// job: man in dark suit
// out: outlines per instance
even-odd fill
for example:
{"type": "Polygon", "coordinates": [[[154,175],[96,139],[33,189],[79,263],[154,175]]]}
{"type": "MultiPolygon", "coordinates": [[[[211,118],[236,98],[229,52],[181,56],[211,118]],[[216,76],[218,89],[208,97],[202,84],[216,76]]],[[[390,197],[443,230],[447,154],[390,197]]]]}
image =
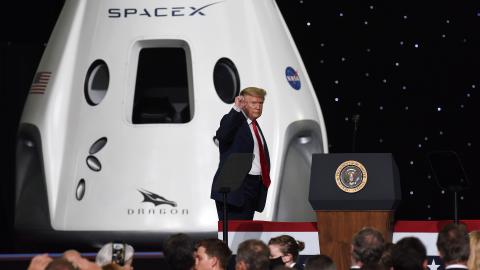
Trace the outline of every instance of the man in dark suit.
{"type": "Polygon", "coordinates": [[[453,270],[456,269],[460,269],[464,270],[467,269],[467,263],[470,253],[469,236],[466,227],[462,224],[458,224],[452,223],[447,225],[439,232],[436,245],[439,252],[439,254],[445,265],[445,269],[453,270]]]}
{"type": "Polygon", "coordinates": [[[262,212],[265,206],[267,191],[270,184],[270,178],[269,174],[270,166],[269,155],[266,141],[260,128],[256,120],[262,115],[263,105],[266,93],[264,89],[253,87],[249,87],[242,90],[239,96],[235,98],[235,104],[228,114],[224,115],[220,122],[220,126],[215,134],[218,141],[220,156],[219,167],[215,175],[212,186],[211,198],[215,200],[218,214],[219,220],[223,220],[223,198],[222,194],[213,190],[219,174],[220,170],[230,154],[237,153],[254,153],[254,158],[251,169],[238,189],[229,193],[227,198],[228,218],[235,220],[252,220],[255,211],[262,212]]]}

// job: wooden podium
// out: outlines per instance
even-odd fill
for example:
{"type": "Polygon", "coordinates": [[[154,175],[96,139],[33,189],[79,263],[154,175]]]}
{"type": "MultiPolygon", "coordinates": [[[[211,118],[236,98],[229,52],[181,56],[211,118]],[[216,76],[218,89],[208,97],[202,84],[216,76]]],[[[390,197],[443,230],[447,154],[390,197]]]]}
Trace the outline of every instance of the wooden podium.
{"type": "Polygon", "coordinates": [[[393,232],[393,211],[400,202],[401,194],[398,170],[391,154],[377,153],[347,153],[343,154],[313,154],[312,162],[309,200],[317,215],[317,226],[319,234],[320,253],[330,256],[336,264],[338,269],[348,269],[351,263],[350,258],[351,244],[353,235],[364,227],[373,227],[382,232],[386,241],[391,241],[393,232]]]}

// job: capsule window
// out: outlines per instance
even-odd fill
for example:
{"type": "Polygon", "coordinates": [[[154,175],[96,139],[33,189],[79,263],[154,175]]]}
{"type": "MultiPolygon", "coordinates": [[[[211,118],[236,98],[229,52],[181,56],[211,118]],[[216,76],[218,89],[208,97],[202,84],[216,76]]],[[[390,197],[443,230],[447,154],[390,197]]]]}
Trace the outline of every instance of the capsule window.
{"type": "Polygon", "coordinates": [[[187,63],[190,63],[187,58],[187,53],[183,47],[170,47],[156,48],[142,48],[139,53],[132,120],[133,124],[164,123],[185,123],[190,121],[192,117],[193,105],[190,101],[193,100],[192,91],[189,91],[189,76],[187,63]]]}
{"type": "Polygon", "coordinates": [[[92,63],[87,72],[84,89],[86,99],[88,104],[94,106],[99,104],[104,98],[108,90],[109,82],[109,70],[107,64],[102,60],[97,60],[92,63]]]}
{"type": "Polygon", "coordinates": [[[214,68],[214,72],[213,76],[215,89],[218,95],[223,102],[230,104],[234,102],[235,97],[239,94],[240,88],[240,81],[239,77],[238,72],[234,63],[230,59],[226,58],[220,58],[217,62],[214,68]]]}

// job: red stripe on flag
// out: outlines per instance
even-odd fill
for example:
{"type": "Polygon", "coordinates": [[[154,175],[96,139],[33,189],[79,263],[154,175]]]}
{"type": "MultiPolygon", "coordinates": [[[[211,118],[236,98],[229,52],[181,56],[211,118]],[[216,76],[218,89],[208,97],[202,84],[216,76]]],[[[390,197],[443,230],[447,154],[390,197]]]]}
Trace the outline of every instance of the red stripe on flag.
{"type": "MultiPolygon", "coordinates": [[[[441,220],[437,221],[398,221],[395,223],[394,232],[438,232],[446,225],[453,222],[453,220],[441,220]]],[[[480,230],[480,220],[460,220],[459,222],[466,225],[468,231],[475,230],[480,230]]]]}
{"type": "MultiPolygon", "coordinates": [[[[243,221],[236,220],[232,221],[229,221],[229,231],[232,232],[317,232],[317,227],[316,222],[281,222],[259,221],[243,221]]],[[[396,222],[394,228],[394,232],[400,233],[403,232],[428,233],[437,233],[446,225],[453,222],[453,220],[425,221],[409,221],[401,220],[396,222]]],[[[460,223],[465,224],[467,227],[468,231],[476,230],[480,230],[480,220],[460,220],[460,223]]],[[[223,231],[223,221],[218,221],[218,231],[223,231]]]]}
{"type": "MultiPolygon", "coordinates": [[[[316,222],[280,222],[258,221],[228,221],[228,231],[255,232],[311,232],[317,232],[317,227],[316,222]]],[[[221,231],[223,230],[223,222],[219,220],[218,225],[218,230],[221,231]]]]}

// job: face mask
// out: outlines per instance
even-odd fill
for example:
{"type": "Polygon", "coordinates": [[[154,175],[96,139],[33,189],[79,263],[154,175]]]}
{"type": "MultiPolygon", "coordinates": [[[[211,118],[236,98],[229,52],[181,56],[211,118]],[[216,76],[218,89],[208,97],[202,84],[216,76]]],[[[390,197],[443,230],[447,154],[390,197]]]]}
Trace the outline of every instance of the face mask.
{"type": "Polygon", "coordinates": [[[280,256],[278,257],[273,259],[269,259],[270,263],[270,269],[273,269],[278,266],[283,266],[284,264],[282,260],[282,256],[280,256]]]}

